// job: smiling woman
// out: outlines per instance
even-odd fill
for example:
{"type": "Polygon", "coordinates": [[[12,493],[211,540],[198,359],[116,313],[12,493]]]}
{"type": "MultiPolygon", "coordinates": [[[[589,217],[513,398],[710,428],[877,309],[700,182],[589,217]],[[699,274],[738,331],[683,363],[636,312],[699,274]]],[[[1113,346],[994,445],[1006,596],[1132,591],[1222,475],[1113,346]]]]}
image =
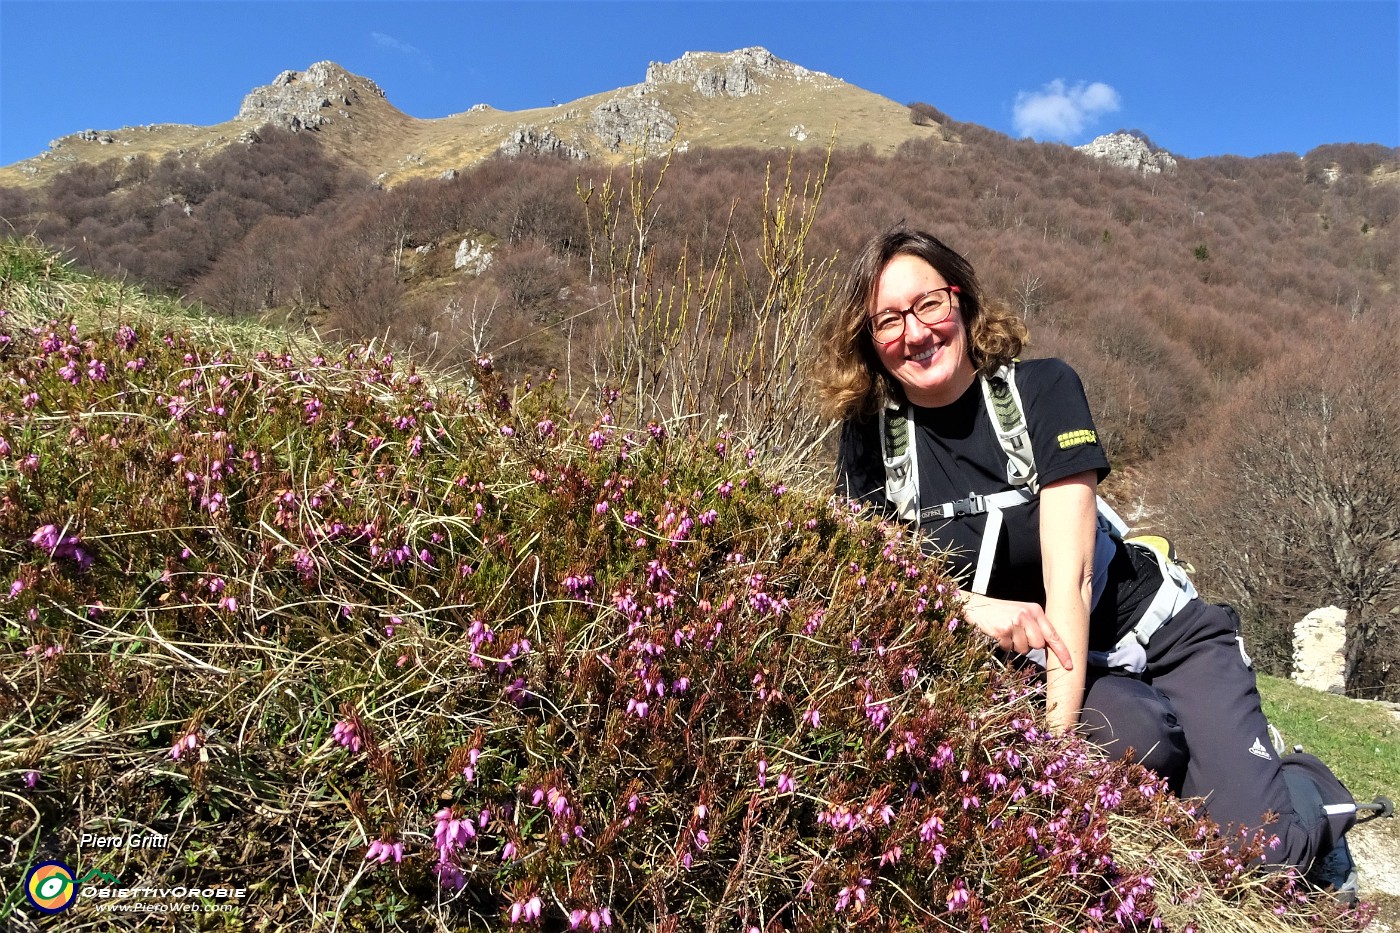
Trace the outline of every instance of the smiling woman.
{"type": "Polygon", "coordinates": [[[1184,796],[1208,798],[1209,815],[1223,826],[1256,832],[1277,815],[1268,831],[1281,837],[1261,860],[1319,871],[1316,882],[1355,892],[1355,877],[1342,835],[1355,819],[1354,799],[1318,758],[1276,750],[1260,704],[1253,671],[1237,646],[1238,619],[1229,608],[1205,604],[1177,564],[1141,543],[1125,539],[1126,528],[1094,491],[1109,470],[1079,377],[1059,359],[1017,361],[1027,330],[1007,308],[985,301],[971,264],[931,234],[898,226],[871,239],[855,263],[845,303],[834,307],[819,326],[814,382],[826,414],[844,421],[837,469],[839,491],[917,529],[929,552],[942,556],[963,588],[962,616],[1003,651],[1044,665],[1048,724],[1057,731],[1080,731],[1112,756],[1131,754],[1184,796]]]}

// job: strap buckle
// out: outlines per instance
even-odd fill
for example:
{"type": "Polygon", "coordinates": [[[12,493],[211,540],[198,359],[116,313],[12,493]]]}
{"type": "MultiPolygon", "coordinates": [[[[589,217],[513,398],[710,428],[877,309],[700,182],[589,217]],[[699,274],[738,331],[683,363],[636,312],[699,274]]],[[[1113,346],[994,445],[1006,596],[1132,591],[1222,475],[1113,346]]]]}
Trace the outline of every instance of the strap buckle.
{"type": "Polygon", "coordinates": [[[969,497],[948,503],[954,517],[962,517],[986,513],[987,507],[985,497],[971,492],[969,497]]]}

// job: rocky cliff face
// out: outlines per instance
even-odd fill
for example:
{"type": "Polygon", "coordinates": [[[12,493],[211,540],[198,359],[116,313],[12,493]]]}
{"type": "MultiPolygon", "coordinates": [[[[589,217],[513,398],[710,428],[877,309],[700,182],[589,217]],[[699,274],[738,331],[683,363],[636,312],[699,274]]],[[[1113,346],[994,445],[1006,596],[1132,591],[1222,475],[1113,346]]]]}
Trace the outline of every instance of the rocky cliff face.
{"type": "Polygon", "coordinates": [[[654,101],[641,97],[609,100],[593,109],[588,126],[607,149],[616,153],[625,147],[644,146],[653,151],[663,149],[674,138],[678,125],[677,118],[654,101]]]}
{"type": "Polygon", "coordinates": [[[688,84],[705,97],[727,96],[736,98],[761,93],[763,79],[822,77],[826,76],[778,58],[763,47],[751,47],[728,53],[687,52],[679,59],[669,63],[650,63],[644,83],[651,85],[673,83],[688,84]]]}
{"type": "Polygon", "coordinates": [[[1176,159],[1164,151],[1155,151],[1142,139],[1127,133],[1115,133],[1098,137],[1090,143],[1077,147],[1077,150],[1093,157],[1105,160],[1114,165],[1148,174],[1153,174],[1172,171],[1176,168],[1176,159]]]}
{"type": "Polygon", "coordinates": [[[385,94],[372,80],[351,74],[332,62],[324,61],[313,64],[304,72],[284,71],[269,85],[253,89],[243,100],[238,116],[239,120],[253,123],[259,126],[269,123],[294,131],[317,128],[339,117],[349,119],[349,109],[374,99],[385,100],[385,94]]]}

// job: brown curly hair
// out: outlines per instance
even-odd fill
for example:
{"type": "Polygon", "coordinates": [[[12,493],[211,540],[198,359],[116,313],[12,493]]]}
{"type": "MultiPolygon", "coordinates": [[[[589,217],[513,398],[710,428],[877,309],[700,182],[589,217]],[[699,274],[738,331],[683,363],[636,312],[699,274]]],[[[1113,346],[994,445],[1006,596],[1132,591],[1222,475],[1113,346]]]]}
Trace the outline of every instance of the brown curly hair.
{"type": "Polygon", "coordinates": [[[817,351],[808,370],[808,379],[815,391],[824,416],[839,420],[872,415],[887,402],[902,398],[900,387],[879,362],[866,322],[883,269],[895,256],[907,254],[927,261],[950,285],[958,286],[961,317],[969,335],[969,352],[978,374],[988,374],[1016,357],[1029,342],[1028,329],[1009,307],[997,302],[984,302],[983,290],[969,261],[931,234],[899,225],[870,239],[852,266],[845,304],[830,307],[815,330],[817,351]]]}

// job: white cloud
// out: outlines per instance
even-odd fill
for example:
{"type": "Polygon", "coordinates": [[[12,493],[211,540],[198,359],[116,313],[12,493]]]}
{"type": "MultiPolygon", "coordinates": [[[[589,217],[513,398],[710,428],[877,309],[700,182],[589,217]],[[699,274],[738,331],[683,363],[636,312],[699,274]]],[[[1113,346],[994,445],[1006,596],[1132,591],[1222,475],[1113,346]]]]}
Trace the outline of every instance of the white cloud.
{"type": "Polygon", "coordinates": [[[425,60],[428,58],[421,50],[410,44],[394,37],[380,32],[372,32],[371,37],[377,45],[425,60]]]}
{"type": "Polygon", "coordinates": [[[1013,119],[1016,130],[1021,136],[1062,140],[1079,135],[1090,121],[1120,108],[1120,95],[1111,86],[1098,82],[1068,86],[1063,80],[1055,79],[1036,92],[1018,92],[1013,111],[1013,119]]]}

